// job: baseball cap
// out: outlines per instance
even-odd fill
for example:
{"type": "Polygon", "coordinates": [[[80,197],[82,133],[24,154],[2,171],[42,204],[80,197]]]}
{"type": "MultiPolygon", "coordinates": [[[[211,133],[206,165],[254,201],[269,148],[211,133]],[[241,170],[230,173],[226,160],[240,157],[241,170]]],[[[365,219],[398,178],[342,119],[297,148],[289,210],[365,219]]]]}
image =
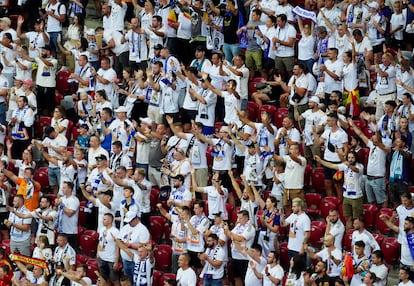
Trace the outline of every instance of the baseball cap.
{"type": "Polygon", "coordinates": [[[96,161],[100,161],[107,160],[107,159],[106,155],[102,154],[100,154],[100,155],[95,157],[95,158],[96,161]]]}
{"type": "Polygon", "coordinates": [[[125,223],[129,223],[130,222],[137,217],[137,213],[133,211],[128,211],[125,216],[124,221],[125,223]]]}

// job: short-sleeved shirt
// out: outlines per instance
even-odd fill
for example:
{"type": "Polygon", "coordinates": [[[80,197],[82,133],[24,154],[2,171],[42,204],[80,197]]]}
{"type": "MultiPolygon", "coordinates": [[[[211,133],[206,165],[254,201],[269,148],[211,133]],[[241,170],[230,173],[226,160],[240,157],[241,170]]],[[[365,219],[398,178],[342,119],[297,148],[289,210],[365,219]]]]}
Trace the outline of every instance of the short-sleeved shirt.
{"type": "Polygon", "coordinates": [[[311,229],[311,223],[309,217],[305,214],[307,213],[303,213],[299,215],[295,214],[291,214],[286,220],[286,224],[287,223],[290,225],[288,245],[288,249],[291,250],[299,252],[301,249],[305,236],[305,232],[309,232],[311,229]]]}
{"type": "Polygon", "coordinates": [[[40,184],[37,182],[31,180],[27,180],[23,178],[18,178],[16,183],[19,187],[19,189],[17,193],[17,195],[22,195],[24,199],[24,203],[26,207],[29,211],[33,211],[34,210],[38,207],[39,201],[39,196],[41,188],[40,184]]]}

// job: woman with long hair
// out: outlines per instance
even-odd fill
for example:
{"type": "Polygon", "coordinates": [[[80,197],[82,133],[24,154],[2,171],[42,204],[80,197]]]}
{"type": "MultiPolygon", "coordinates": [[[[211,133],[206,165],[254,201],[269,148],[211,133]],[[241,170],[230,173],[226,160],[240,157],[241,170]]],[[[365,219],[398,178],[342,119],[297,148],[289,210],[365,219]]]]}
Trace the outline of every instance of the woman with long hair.
{"type": "Polygon", "coordinates": [[[45,235],[40,235],[37,239],[37,245],[34,250],[32,256],[34,258],[42,259],[43,260],[50,261],[53,257],[51,246],[50,246],[48,237],[45,235]]]}
{"type": "Polygon", "coordinates": [[[6,141],[7,149],[7,154],[9,162],[10,163],[14,164],[15,168],[18,168],[18,177],[22,178],[24,174],[24,170],[27,168],[31,168],[35,169],[36,165],[35,161],[33,159],[32,151],[30,146],[24,150],[21,156],[22,159],[16,159],[16,160],[12,158],[12,148],[13,144],[12,141],[8,140],[6,141]]]}
{"type": "Polygon", "coordinates": [[[66,119],[65,109],[60,105],[59,105],[55,107],[55,108],[51,122],[51,126],[55,129],[56,132],[62,135],[66,136],[67,129],[68,127],[69,121],[70,120],[66,119]]]}
{"type": "MultiPolygon", "coordinates": [[[[84,37],[85,25],[85,18],[83,14],[79,13],[75,13],[73,20],[73,23],[69,26],[65,35],[64,36],[64,42],[65,42],[63,46],[67,51],[70,51],[77,48],[78,46],[78,42],[84,37]]],[[[66,68],[66,53],[62,53],[62,66],[66,68]]],[[[76,56],[75,59],[76,61],[76,56]]]]}
{"type": "Polygon", "coordinates": [[[359,84],[357,74],[357,66],[355,50],[355,45],[352,41],[352,51],[348,51],[344,52],[343,56],[343,60],[344,64],[342,69],[343,83],[344,90],[343,91],[343,102],[346,108],[346,112],[347,116],[354,118],[359,116],[360,112],[360,105],[359,84]]]}

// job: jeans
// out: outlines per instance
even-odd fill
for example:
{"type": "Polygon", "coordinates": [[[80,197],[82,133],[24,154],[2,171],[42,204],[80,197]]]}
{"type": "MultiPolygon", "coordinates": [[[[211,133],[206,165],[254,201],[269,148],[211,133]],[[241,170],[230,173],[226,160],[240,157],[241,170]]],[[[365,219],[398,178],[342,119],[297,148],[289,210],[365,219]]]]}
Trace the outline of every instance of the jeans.
{"type": "Polygon", "coordinates": [[[127,276],[131,282],[132,283],[133,283],[134,269],[135,265],[134,261],[129,261],[122,259],[123,265],[123,269],[126,277],[127,276]]]}
{"type": "MultiPolygon", "coordinates": [[[[57,40],[59,35],[60,35],[62,39],[62,32],[60,31],[58,32],[49,32],[50,44],[52,51],[60,52],[58,47],[57,40]]],[[[63,46],[63,41],[62,44],[63,46]]]]}
{"type": "Polygon", "coordinates": [[[203,284],[203,286],[220,286],[224,285],[222,283],[222,279],[204,279],[203,284]]]}
{"type": "Polygon", "coordinates": [[[6,125],[6,106],[5,102],[1,102],[0,105],[0,122],[2,125],[6,125]]]}
{"type": "Polygon", "coordinates": [[[365,183],[365,189],[367,197],[368,203],[372,204],[373,203],[381,204],[383,203],[387,200],[386,189],[385,178],[370,179],[368,176],[367,179],[365,183]]]}
{"type": "Polygon", "coordinates": [[[238,55],[240,52],[239,44],[230,44],[224,43],[223,46],[223,50],[225,57],[226,60],[230,63],[232,63],[234,57],[238,55]]]}

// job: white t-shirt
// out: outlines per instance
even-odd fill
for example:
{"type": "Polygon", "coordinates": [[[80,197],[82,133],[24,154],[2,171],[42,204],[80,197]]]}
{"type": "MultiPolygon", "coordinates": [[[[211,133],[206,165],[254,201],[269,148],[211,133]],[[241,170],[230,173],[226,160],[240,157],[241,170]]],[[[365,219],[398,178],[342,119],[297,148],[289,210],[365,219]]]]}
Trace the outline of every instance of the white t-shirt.
{"type": "Polygon", "coordinates": [[[127,4],[124,2],[121,3],[121,5],[112,0],[110,2],[109,0],[109,5],[111,8],[111,12],[109,17],[111,30],[112,29],[118,31],[122,31],[124,28],[124,19],[127,9],[127,4]]]}
{"type": "MultiPolygon", "coordinates": [[[[102,203],[99,198],[96,198],[95,201],[95,206],[98,207],[98,225],[97,229],[100,230],[101,230],[104,228],[103,223],[103,218],[106,213],[111,213],[115,218],[115,209],[113,206],[112,202],[110,202],[110,204],[111,208],[109,208],[102,203]]],[[[112,223],[115,224],[115,222],[112,223]]]]}
{"type": "Polygon", "coordinates": [[[271,126],[273,130],[273,134],[269,131],[267,127],[262,123],[253,123],[255,124],[255,128],[257,131],[257,141],[261,151],[264,151],[264,146],[268,146],[273,153],[274,149],[274,139],[276,138],[277,130],[276,128],[272,123],[271,126]]]}
{"type": "Polygon", "coordinates": [[[80,203],[78,198],[72,195],[72,196],[67,197],[65,196],[61,198],[62,202],[58,209],[58,214],[57,218],[58,222],[58,232],[62,232],[66,234],[77,234],[78,230],[77,225],[78,227],[78,221],[79,209],[80,203]],[[70,217],[63,212],[63,206],[71,210],[75,211],[75,213],[71,216],[70,217]]]}
{"type": "MultiPolygon", "coordinates": [[[[53,139],[47,137],[43,140],[42,145],[44,145],[47,143],[54,147],[67,147],[68,141],[66,137],[60,134],[53,139]]],[[[62,158],[62,157],[61,153],[56,152],[53,148],[48,148],[48,152],[50,156],[60,159],[62,158]]],[[[50,162],[49,162],[49,167],[54,168],[58,167],[54,164],[50,162]]]]}
{"type": "Polygon", "coordinates": [[[282,156],[286,155],[289,153],[285,151],[287,151],[289,147],[286,137],[290,139],[292,141],[299,143],[301,142],[301,136],[299,131],[293,126],[288,131],[287,129],[287,134],[284,136],[279,135],[286,129],[283,127],[279,128],[276,137],[280,139],[279,144],[279,155],[282,156]]]}
{"type": "Polygon", "coordinates": [[[191,19],[190,19],[183,13],[185,12],[179,12],[177,21],[179,24],[179,26],[177,30],[177,38],[189,40],[191,37],[191,28],[192,26],[191,19]]]}
{"type": "Polygon", "coordinates": [[[308,146],[313,145],[314,139],[314,137],[312,133],[314,125],[316,127],[322,125],[322,122],[326,119],[326,115],[323,111],[319,109],[315,112],[313,112],[310,108],[303,113],[301,115],[305,120],[305,126],[303,131],[304,135],[304,141],[307,147],[308,146]]]}
{"type": "Polygon", "coordinates": [[[348,141],[348,136],[346,132],[342,129],[340,127],[337,131],[333,132],[332,132],[331,128],[326,128],[321,137],[325,139],[325,146],[326,146],[324,154],[324,158],[326,161],[333,162],[341,162],[340,158],[336,152],[333,152],[328,149],[328,143],[334,144],[333,145],[337,148],[343,148],[344,146],[348,141]]]}
{"type": "Polygon", "coordinates": [[[403,40],[403,33],[406,23],[406,18],[404,15],[404,13],[400,13],[400,14],[393,13],[391,16],[390,23],[391,23],[390,30],[392,29],[393,30],[400,26],[403,26],[403,28],[395,32],[393,35],[396,40],[403,40]]]}
{"type": "MultiPolygon", "coordinates": [[[[325,92],[330,94],[332,91],[336,91],[337,90],[342,91],[342,80],[340,79],[336,80],[330,76],[327,72],[324,72],[325,86],[325,92]]],[[[337,59],[335,62],[330,61],[332,60],[327,60],[325,63],[326,68],[331,72],[336,74],[340,78],[341,74],[343,67],[343,62],[337,59]]]]}
{"type": "Polygon", "coordinates": [[[232,155],[234,150],[233,145],[230,145],[220,139],[212,139],[214,150],[214,154],[213,169],[216,170],[223,171],[230,170],[232,165],[232,155]]]}
{"type": "Polygon", "coordinates": [[[369,139],[367,146],[370,150],[368,160],[367,171],[367,175],[377,177],[382,176],[380,177],[385,176],[386,170],[386,162],[387,152],[380,148],[374,145],[372,141],[370,140],[369,139]]]}
{"type": "MultiPolygon", "coordinates": [[[[273,267],[272,268],[269,264],[264,267],[268,269],[268,272],[272,277],[280,280],[279,286],[280,284],[281,286],[284,275],[284,271],[282,267],[278,264],[277,264],[273,267]]],[[[264,270],[260,273],[263,275],[263,286],[278,286],[272,282],[266,274],[265,269],[262,269],[264,270]]]]}
{"type": "Polygon", "coordinates": [[[225,112],[224,122],[227,123],[238,122],[238,117],[235,111],[235,107],[236,108],[240,111],[241,103],[240,99],[238,99],[232,94],[226,91],[222,91],[221,96],[224,98],[225,112]]]}
{"type": "MultiPolygon", "coordinates": [[[[119,239],[126,243],[135,244],[148,242],[150,238],[150,234],[148,230],[142,223],[138,223],[135,227],[132,227],[129,223],[127,224],[121,228],[118,238],[119,239]]],[[[125,251],[121,250],[121,258],[127,261],[132,261],[131,257],[125,252],[125,251]]],[[[138,254],[137,250],[135,249],[130,248],[129,250],[134,253],[134,256],[137,256],[138,254]]]]}
{"type": "MultiPolygon", "coordinates": [[[[303,72],[303,74],[299,76],[299,77],[295,75],[291,77],[288,83],[288,86],[291,87],[289,98],[289,104],[294,105],[295,103],[292,99],[295,93],[295,91],[293,87],[295,85],[300,88],[304,88],[304,89],[308,90],[309,81],[307,76],[303,72]]],[[[304,95],[298,103],[298,105],[303,105],[307,103],[308,102],[308,98],[306,93],[306,91],[304,95]]]]}
{"type": "Polygon", "coordinates": [[[119,237],[119,232],[118,228],[112,227],[108,228],[104,227],[100,229],[99,230],[99,235],[98,252],[97,254],[99,257],[101,259],[108,262],[115,262],[116,254],[116,244],[114,238],[113,240],[113,235],[115,238],[119,237]]]}
{"type": "Polygon", "coordinates": [[[342,163],[337,166],[340,171],[344,171],[343,197],[351,199],[357,199],[363,197],[363,193],[361,188],[361,184],[363,173],[363,165],[359,163],[356,164],[355,167],[358,168],[359,172],[354,172],[351,168],[347,166],[343,163],[342,163]]]}
{"type": "Polygon", "coordinates": [[[304,157],[300,156],[299,157],[301,161],[301,164],[299,164],[295,161],[288,155],[284,155],[282,159],[286,162],[285,173],[285,182],[284,187],[288,189],[302,189],[304,184],[304,176],[306,165],[306,160],[304,157]]]}
{"type": "Polygon", "coordinates": [[[198,112],[196,116],[196,122],[201,122],[205,126],[212,127],[214,126],[215,118],[215,108],[217,100],[217,95],[212,92],[211,90],[207,89],[202,89],[199,94],[202,98],[203,97],[206,102],[207,103],[198,102],[198,112]]]}
{"type": "Polygon", "coordinates": [[[214,219],[215,216],[213,214],[220,212],[222,212],[221,217],[225,220],[229,219],[228,218],[228,214],[226,208],[226,203],[228,195],[228,191],[226,187],[221,187],[221,191],[222,190],[224,194],[222,195],[218,192],[214,186],[208,186],[203,188],[205,194],[206,193],[207,194],[209,210],[209,216],[208,214],[209,219],[214,219]]]}
{"type": "MultiPolygon", "coordinates": [[[[66,8],[64,4],[58,1],[53,5],[49,3],[46,7],[46,12],[52,11],[55,16],[66,15],[66,8]]],[[[53,32],[58,32],[62,31],[62,23],[56,19],[56,18],[49,15],[48,14],[47,28],[46,30],[48,33],[53,32]]]]}
{"type": "Polygon", "coordinates": [[[188,143],[188,148],[192,147],[191,148],[189,152],[189,158],[191,162],[193,167],[196,169],[200,169],[207,168],[207,163],[206,152],[208,144],[200,141],[196,138],[195,137],[193,138],[195,135],[187,133],[186,136],[188,143]],[[190,142],[193,140],[193,143],[190,142]]]}
{"type": "Polygon", "coordinates": [[[342,267],[342,264],[337,265],[331,258],[332,255],[336,260],[342,260],[342,253],[340,249],[336,248],[331,252],[331,256],[329,256],[328,249],[329,248],[325,248],[315,254],[322,259],[321,260],[327,263],[327,268],[328,276],[332,277],[336,277],[340,276],[342,267]]]}
{"type": "Polygon", "coordinates": [[[299,252],[301,250],[302,246],[305,236],[305,232],[309,232],[311,229],[311,222],[309,218],[304,211],[302,214],[298,215],[293,213],[286,219],[286,223],[290,225],[288,245],[288,249],[291,250],[299,252]]]}
{"type": "Polygon", "coordinates": [[[124,41],[124,37],[122,33],[117,30],[105,30],[103,35],[103,39],[108,43],[110,40],[114,40],[115,46],[111,49],[113,53],[117,56],[121,55],[123,53],[128,52],[129,48],[127,42],[122,42],[124,41]]]}
{"type": "Polygon", "coordinates": [[[378,266],[374,264],[372,264],[369,271],[375,273],[377,278],[381,280],[379,281],[374,283],[373,285],[376,286],[385,286],[387,285],[388,269],[385,265],[386,264],[382,264],[378,266]]]}
{"type": "Polygon", "coordinates": [[[389,75],[385,77],[381,77],[380,73],[377,73],[377,81],[376,90],[379,95],[385,95],[391,93],[396,92],[396,85],[395,81],[396,73],[396,68],[392,65],[391,64],[387,66],[380,64],[379,66],[380,70],[387,73],[389,75]]]}
{"type": "Polygon", "coordinates": [[[200,278],[203,278],[204,273],[205,274],[209,274],[213,275],[212,279],[222,279],[224,275],[224,270],[225,262],[227,259],[227,257],[224,249],[219,244],[214,248],[215,249],[207,248],[205,252],[210,259],[214,261],[221,261],[223,262],[221,266],[217,268],[213,267],[210,263],[206,261],[201,274],[200,273],[200,278]]]}
{"type": "Polygon", "coordinates": [[[345,229],[344,225],[340,219],[338,219],[336,223],[329,222],[330,226],[331,226],[329,234],[333,235],[335,239],[334,243],[336,248],[338,249],[342,249],[342,242],[345,230],[345,229]]]}
{"type": "MultiPolygon", "coordinates": [[[[10,236],[11,240],[20,242],[25,241],[30,239],[31,231],[30,227],[27,231],[23,231],[13,226],[12,226],[10,230],[10,236]]],[[[8,218],[8,220],[14,224],[25,225],[30,225],[32,222],[32,218],[20,218],[14,213],[10,212],[8,218]]],[[[29,210],[24,206],[23,206],[19,209],[17,209],[18,212],[24,214],[28,214],[29,210]]]]}
{"type": "MultiPolygon", "coordinates": [[[[362,233],[358,231],[354,231],[352,235],[352,248],[354,251],[354,246],[356,241],[362,241],[366,244],[364,252],[366,257],[370,257],[373,250],[380,250],[380,247],[375,239],[371,233],[365,229],[362,232],[362,233]]],[[[354,257],[358,257],[357,256],[353,250],[354,256],[354,257]]]]}
{"type": "MultiPolygon", "coordinates": [[[[276,30],[276,37],[281,41],[285,42],[289,42],[290,38],[292,38],[296,39],[296,34],[297,34],[296,30],[293,26],[286,22],[284,27],[283,28],[277,27],[276,30]]],[[[290,57],[294,56],[294,47],[290,47],[277,43],[276,46],[276,51],[275,53],[277,57],[290,57]]],[[[278,10],[280,6],[278,6],[278,10]]]]}
{"type": "Polygon", "coordinates": [[[95,90],[99,91],[97,90],[103,89],[105,90],[108,97],[108,100],[112,102],[113,98],[113,83],[116,77],[116,72],[111,68],[105,70],[101,68],[97,71],[97,74],[109,82],[106,84],[101,83],[99,80],[96,80],[95,84],[95,90]]]}
{"type": "Polygon", "coordinates": [[[261,285],[262,283],[262,279],[258,279],[254,273],[253,269],[251,268],[250,263],[252,262],[254,263],[256,267],[256,271],[260,273],[263,272],[267,262],[266,259],[261,256],[260,257],[260,261],[259,263],[255,260],[250,257],[249,261],[249,265],[247,269],[244,282],[245,282],[245,285],[261,285]]]}
{"type": "Polygon", "coordinates": [[[181,269],[183,268],[179,268],[177,271],[176,281],[182,286],[196,286],[197,284],[197,278],[196,274],[192,268],[190,266],[188,269],[184,270],[181,269]]]}
{"type": "Polygon", "coordinates": [[[405,206],[401,205],[399,205],[396,209],[397,215],[398,213],[399,222],[399,226],[398,241],[401,245],[404,239],[405,240],[406,240],[406,236],[404,231],[402,231],[404,228],[404,222],[406,217],[410,215],[414,214],[414,207],[410,208],[412,209],[407,209],[405,206]]]}
{"type": "MultiPolygon", "coordinates": [[[[245,240],[247,249],[248,248],[250,248],[253,243],[255,235],[255,229],[251,224],[250,222],[247,223],[243,225],[242,226],[239,222],[231,231],[231,232],[242,236],[245,240]]],[[[231,246],[231,250],[232,258],[234,259],[245,260],[249,260],[245,256],[236,249],[235,248],[234,244],[233,242],[231,246]]]]}
{"type": "Polygon", "coordinates": [[[359,82],[357,76],[357,65],[353,63],[351,63],[347,65],[344,64],[342,72],[343,74],[343,80],[344,90],[351,91],[357,88],[359,82]]]}
{"type": "Polygon", "coordinates": [[[242,73],[242,76],[237,75],[230,71],[230,69],[224,66],[223,68],[225,72],[229,75],[230,79],[234,79],[236,82],[236,90],[241,98],[242,99],[247,99],[248,97],[248,89],[249,73],[249,69],[244,65],[239,68],[233,65],[233,69],[237,70],[237,71],[242,73]]]}
{"type": "Polygon", "coordinates": [[[56,247],[53,257],[54,262],[62,262],[64,263],[66,269],[68,267],[67,263],[67,259],[63,258],[65,257],[63,256],[70,257],[69,261],[69,265],[75,265],[76,261],[76,253],[74,249],[67,243],[65,247],[61,248],[62,247],[56,247]]]}
{"type": "Polygon", "coordinates": [[[187,248],[189,251],[198,252],[204,252],[204,233],[209,227],[210,222],[209,221],[207,217],[203,214],[200,216],[195,215],[191,217],[190,221],[191,225],[199,232],[197,234],[193,234],[189,228],[187,224],[186,226],[187,230],[187,248]]]}
{"type": "Polygon", "coordinates": [[[308,36],[307,36],[303,33],[302,32],[302,37],[298,43],[298,59],[304,61],[312,59],[314,54],[314,50],[313,47],[315,47],[315,38],[312,34],[308,36]]]}

